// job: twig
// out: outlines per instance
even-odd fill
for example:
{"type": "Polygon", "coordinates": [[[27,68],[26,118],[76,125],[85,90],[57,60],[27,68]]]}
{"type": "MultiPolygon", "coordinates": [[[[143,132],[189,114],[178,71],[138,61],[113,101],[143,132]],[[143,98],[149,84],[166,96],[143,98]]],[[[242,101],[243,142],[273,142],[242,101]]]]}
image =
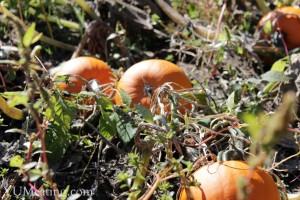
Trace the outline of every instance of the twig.
{"type": "MultiPolygon", "coordinates": [[[[155,182],[152,185],[148,191],[142,196],[137,200],[146,200],[150,199],[153,194],[158,186],[162,181],[162,180],[168,173],[169,172],[172,170],[173,166],[169,166],[171,167],[165,168],[158,174],[155,174],[156,178],[155,182]]],[[[168,179],[163,179],[166,180],[168,179]]]]}
{"type": "Polygon", "coordinates": [[[76,49],[73,53],[71,59],[75,58],[81,55],[80,54],[80,53],[86,44],[87,43],[88,35],[89,34],[85,33],[84,34],[81,40],[76,49]]]}
{"type": "Polygon", "coordinates": [[[273,165],[271,165],[273,166],[265,171],[269,171],[273,170],[278,166],[285,162],[294,157],[296,157],[300,155],[300,150],[299,152],[284,159],[277,163],[273,165]]]}
{"type": "Polygon", "coordinates": [[[78,4],[81,8],[91,16],[94,20],[98,18],[94,11],[91,9],[85,0],[74,0],[74,2],[78,4]]]}

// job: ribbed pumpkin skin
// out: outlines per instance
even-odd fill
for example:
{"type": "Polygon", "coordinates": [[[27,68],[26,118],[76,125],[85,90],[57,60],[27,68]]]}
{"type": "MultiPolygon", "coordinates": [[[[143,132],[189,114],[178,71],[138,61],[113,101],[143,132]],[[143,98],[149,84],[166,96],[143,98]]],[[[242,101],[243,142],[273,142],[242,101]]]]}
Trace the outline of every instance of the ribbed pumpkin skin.
{"type": "MultiPolygon", "coordinates": [[[[170,62],[165,60],[155,59],[150,59],[137,63],[129,68],[123,75],[119,81],[116,89],[126,91],[132,99],[132,104],[139,104],[144,106],[150,109],[150,97],[145,91],[145,87],[149,86],[153,88],[153,92],[162,85],[167,82],[171,82],[174,90],[178,90],[188,88],[192,88],[192,85],[189,79],[184,72],[180,67],[170,62]]],[[[120,95],[116,94],[115,101],[116,99],[116,104],[121,105],[122,101],[120,95]]]]}
{"type": "MultiPolygon", "coordinates": [[[[285,38],[285,42],[287,46],[288,50],[290,50],[300,46],[300,36],[299,38],[300,32],[300,9],[293,7],[289,6],[277,9],[267,14],[260,20],[258,24],[258,28],[259,28],[263,27],[265,23],[269,20],[272,22],[277,18],[277,22],[271,23],[273,24],[273,29],[274,31],[280,29],[282,33],[286,34],[285,38]]],[[[263,33],[267,39],[268,37],[263,31],[263,33]]]]}
{"type": "Polygon", "coordinates": [[[270,175],[262,169],[258,168],[254,170],[250,170],[250,166],[246,162],[240,161],[231,161],[217,162],[210,165],[206,165],[198,170],[193,174],[195,178],[202,185],[198,186],[192,186],[189,192],[191,195],[189,199],[187,196],[187,189],[181,188],[179,200],[238,200],[237,193],[238,195],[237,180],[239,177],[243,177],[250,178],[250,182],[246,187],[252,191],[246,200],[280,200],[280,195],[275,183],[270,175]]]}
{"type": "MultiPolygon", "coordinates": [[[[96,58],[90,57],[78,57],[73,59],[72,59],[64,63],[61,68],[54,76],[55,78],[59,75],[65,75],[69,74],[76,75],[80,76],[88,81],[93,79],[97,79],[100,84],[103,84],[114,83],[114,79],[115,79],[114,75],[112,71],[108,65],[102,61],[96,58]]],[[[84,84],[81,80],[75,77],[70,77],[70,84],[66,84],[61,82],[59,84],[59,88],[63,90],[75,93],[79,93],[81,91],[84,84]]],[[[111,95],[112,90],[108,90],[105,94],[111,95]]]]}

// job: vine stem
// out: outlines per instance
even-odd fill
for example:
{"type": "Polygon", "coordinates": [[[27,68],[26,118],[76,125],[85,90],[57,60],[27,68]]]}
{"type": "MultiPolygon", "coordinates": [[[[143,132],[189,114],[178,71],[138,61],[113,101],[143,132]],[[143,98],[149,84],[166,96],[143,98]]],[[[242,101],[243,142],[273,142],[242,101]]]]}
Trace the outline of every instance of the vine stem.
{"type": "Polygon", "coordinates": [[[148,144],[148,148],[142,152],[141,161],[138,167],[134,181],[132,186],[130,190],[134,191],[132,192],[131,192],[128,198],[128,199],[132,200],[136,200],[137,199],[139,194],[140,194],[140,189],[143,185],[145,181],[145,177],[150,160],[150,158],[152,151],[151,151],[154,144],[154,141],[149,141],[148,144]]]}
{"type": "Polygon", "coordinates": [[[272,171],[273,170],[278,166],[294,157],[296,157],[300,155],[300,151],[297,151],[299,152],[286,158],[277,163],[272,165],[272,167],[267,169],[266,171],[272,171]]]}
{"type": "Polygon", "coordinates": [[[94,11],[89,7],[88,3],[84,0],[74,0],[75,4],[76,3],[86,12],[95,20],[98,19],[98,18],[94,11]]]}
{"type": "MultiPolygon", "coordinates": [[[[148,191],[142,196],[137,200],[146,200],[150,199],[153,194],[160,183],[164,180],[164,181],[169,179],[168,178],[168,177],[166,178],[165,178],[168,173],[172,170],[173,166],[170,166],[170,167],[163,169],[159,174],[155,174],[156,178],[155,182],[152,185],[148,191]]],[[[170,177],[169,178],[173,178],[175,176],[169,176],[170,177]]]]}

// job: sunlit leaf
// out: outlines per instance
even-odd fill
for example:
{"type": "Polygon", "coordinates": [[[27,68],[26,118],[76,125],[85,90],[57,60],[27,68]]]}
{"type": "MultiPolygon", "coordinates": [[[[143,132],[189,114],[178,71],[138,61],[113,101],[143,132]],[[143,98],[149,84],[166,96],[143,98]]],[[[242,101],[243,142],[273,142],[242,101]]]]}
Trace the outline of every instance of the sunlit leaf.
{"type": "Polygon", "coordinates": [[[279,82],[288,81],[292,78],[286,75],[282,72],[273,70],[269,70],[269,71],[261,75],[262,80],[264,80],[270,82],[279,82]]]}
{"type": "Polygon", "coordinates": [[[17,155],[13,157],[10,161],[10,167],[15,167],[19,168],[22,167],[24,161],[22,157],[19,155],[17,155]]]}
{"type": "Polygon", "coordinates": [[[272,66],[271,70],[277,71],[279,72],[283,72],[286,67],[287,67],[288,60],[286,57],[285,59],[281,59],[276,61],[272,66]]]}
{"type": "Polygon", "coordinates": [[[257,115],[252,114],[248,113],[245,113],[242,117],[243,121],[245,121],[248,125],[248,130],[251,137],[255,140],[257,140],[259,138],[259,134],[261,129],[260,119],[262,118],[262,115],[257,116],[257,115]]]}
{"type": "Polygon", "coordinates": [[[232,111],[234,109],[235,105],[235,92],[232,92],[228,98],[226,102],[227,109],[230,111],[232,111]]]}
{"type": "Polygon", "coordinates": [[[32,39],[31,44],[33,44],[40,40],[43,35],[43,33],[40,33],[38,34],[32,39]]]}
{"type": "Polygon", "coordinates": [[[61,197],[61,200],[66,200],[67,199],[70,188],[70,185],[67,185],[67,186],[64,190],[61,197]]]}
{"type": "Polygon", "coordinates": [[[132,101],[130,96],[123,90],[118,90],[119,93],[121,97],[123,104],[127,105],[128,107],[130,105],[132,101]]]}
{"type": "Polygon", "coordinates": [[[263,32],[268,35],[270,35],[272,32],[273,28],[271,20],[267,20],[263,26],[263,32]]]}
{"type": "Polygon", "coordinates": [[[154,123],[153,116],[150,110],[143,106],[136,104],[134,106],[138,113],[141,114],[144,120],[150,123],[154,123]]]}
{"type": "Polygon", "coordinates": [[[100,109],[107,110],[112,110],[113,106],[113,105],[112,101],[105,96],[101,96],[97,101],[98,105],[102,108],[100,109]]]}
{"type": "Polygon", "coordinates": [[[37,165],[39,163],[35,162],[30,162],[28,163],[23,165],[22,168],[23,170],[27,171],[31,169],[37,165]]]}
{"type": "Polygon", "coordinates": [[[111,40],[116,38],[117,37],[119,36],[115,33],[111,33],[107,38],[107,40],[111,40]]]}
{"type": "Polygon", "coordinates": [[[102,135],[106,138],[108,139],[115,135],[117,131],[116,132],[116,127],[114,122],[112,121],[110,117],[106,112],[102,112],[99,123],[100,128],[99,130],[102,135]]]}
{"type": "Polygon", "coordinates": [[[72,121],[75,117],[76,110],[76,106],[74,103],[61,99],[58,95],[54,93],[51,100],[54,106],[52,115],[49,121],[49,124],[46,131],[46,135],[45,140],[47,151],[50,151],[51,153],[47,155],[51,163],[54,164],[60,161],[67,149],[70,143],[69,131],[72,121]]]}
{"type": "Polygon", "coordinates": [[[37,180],[42,176],[41,170],[39,169],[32,169],[27,172],[27,173],[29,177],[29,181],[32,182],[36,181],[37,180]]]}
{"type": "Polygon", "coordinates": [[[123,111],[121,110],[120,110],[117,112],[112,113],[112,120],[116,126],[117,132],[119,137],[125,144],[131,141],[133,138],[135,134],[136,130],[137,129],[133,127],[131,123],[131,119],[129,115],[123,111]]]}
{"type": "Polygon", "coordinates": [[[29,96],[27,94],[23,95],[15,96],[8,100],[8,105],[9,107],[13,107],[17,105],[25,105],[25,106],[27,105],[29,100],[29,96]]]}
{"type": "Polygon", "coordinates": [[[23,44],[25,47],[29,47],[32,43],[33,39],[35,35],[35,30],[36,24],[33,22],[27,30],[23,38],[23,44]]]}

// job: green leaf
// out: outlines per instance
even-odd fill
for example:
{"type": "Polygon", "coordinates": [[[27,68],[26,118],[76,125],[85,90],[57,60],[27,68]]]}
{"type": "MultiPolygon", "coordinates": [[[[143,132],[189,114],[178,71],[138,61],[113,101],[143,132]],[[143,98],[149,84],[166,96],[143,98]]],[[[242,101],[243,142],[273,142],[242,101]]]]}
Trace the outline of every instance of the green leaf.
{"type": "Polygon", "coordinates": [[[23,44],[25,47],[29,47],[32,43],[33,39],[35,35],[35,30],[36,24],[33,22],[27,30],[23,38],[23,44]]]}
{"type": "Polygon", "coordinates": [[[117,130],[116,129],[115,123],[111,120],[110,116],[105,112],[102,112],[100,119],[99,126],[100,126],[100,130],[99,130],[102,135],[106,138],[109,139],[116,134],[117,130]]]}
{"type": "Polygon", "coordinates": [[[243,48],[239,46],[235,46],[236,50],[239,55],[242,55],[244,51],[243,52],[243,48]]]}
{"type": "Polygon", "coordinates": [[[113,104],[109,98],[105,96],[101,96],[97,101],[97,103],[101,108],[103,110],[112,110],[113,106],[113,104]]]}
{"type": "Polygon", "coordinates": [[[43,35],[43,33],[40,33],[38,34],[32,39],[31,44],[33,44],[40,40],[43,35]]]}
{"type": "Polygon", "coordinates": [[[153,124],[154,123],[153,116],[150,110],[143,106],[136,104],[134,106],[138,113],[142,115],[143,119],[148,122],[153,124]]]}
{"type": "Polygon", "coordinates": [[[121,97],[123,104],[128,105],[126,106],[130,106],[130,105],[132,101],[131,97],[123,90],[118,90],[119,93],[121,97]]]}
{"type": "Polygon", "coordinates": [[[49,124],[46,131],[45,144],[46,142],[46,150],[52,152],[48,156],[50,164],[54,164],[60,161],[67,149],[70,143],[69,131],[72,121],[75,117],[76,110],[76,106],[73,102],[65,101],[59,97],[55,92],[50,100],[54,104],[52,115],[49,121],[49,124]]]}
{"type": "Polygon", "coordinates": [[[5,80],[8,81],[14,81],[16,78],[16,72],[13,68],[9,68],[8,67],[7,72],[5,76],[5,80]]]}
{"type": "Polygon", "coordinates": [[[64,190],[61,197],[61,200],[66,200],[67,199],[70,188],[70,185],[67,185],[67,186],[64,190]]]}
{"type": "Polygon", "coordinates": [[[249,134],[254,140],[257,140],[259,138],[259,134],[261,129],[261,126],[259,122],[261,122],[263,118],[263,114],[262,113],[257,115],[252,114],[248,113],[246,113],[242,115],[242,120],[248,124],[248,128],[249,134]]]}
{"type": "Polygon", "coordinates": [[[29,177],[29,181],[32,182],[33,182],[39,179],[42,175],[42,173],[40,169],[32,169],[27,172],[27,173],[29,177]]]}
{"type": "Polygon", "coordinates": [[[135,134],[137,128],[134,128],[131,123],[131,117],[126,113],[122,110],[117,110],[116,112],[112,113],[112,114],[111,118],[116,127],[117,132],[119,137],[122,141],[122,142],[126,144],[132,140],[135,134]]]}
{"type": "Polygon", "coordinates": [[[263,32],[268,35],[270,35],[272,32],[273,28],[271,20],[268,20],[264,23],[263,28],[263,32]]]}
{"type": "Polygon", "coordinates": [[[23,158],[19,155],[17,155],[13,157],[10,161],[10,167],[14,167],[21,168],[24,162],[23,158]]]}
{"type": "MultiPolygon", "coordinates": [[[[8,100],[7,102],[9,107],[13,107],[17,105],[22,105],[27,106],[27,105],[29,101],[29,97],[27,92],[23,91],[21,92],[15,93],[11,95],[9,96],[11,96],[8,100]]],[[[6,91],[5,93],[7,93],[6,91]]]]}
{"type": "Polygon", "coordinates": [[[288,61],[287,57],[285,57],[285,58],[277,60],[272,66],[271,70],[277,71],[279,72],[283,72],[287,65],[288,61]]]}
{"type": "Polygon", "coordinates": [[[227,109],[230,111],[232,111],[235,106],[235,100],[234,102],[235,98],[235,92],[232,92],[228,98],[226,102],[227,109]]]}
{"type": "Polygon", "coordinates": [[[269,70],[269,71],[261,75],[262,80],[264,80],[270,82],[278,82],[289,81],[291,78],[283,73],[283,72],[273,70],[269,70]]]}
{"type": "Polygon", "coordinates": [[[194,92],[194,96],[195,96],[198,103],[203,105],[207,105],[208,104],[207,99],[207,95],[205,91],[201,90],[198,90],[194,92]]]}
{"type": "Polygon", "coordinates": [[[38,163],[39,162],[29,162],[31,163],[24,164],[22,167],[23,170],[26,171],[27,171],[35,167],[38,163]]]}

